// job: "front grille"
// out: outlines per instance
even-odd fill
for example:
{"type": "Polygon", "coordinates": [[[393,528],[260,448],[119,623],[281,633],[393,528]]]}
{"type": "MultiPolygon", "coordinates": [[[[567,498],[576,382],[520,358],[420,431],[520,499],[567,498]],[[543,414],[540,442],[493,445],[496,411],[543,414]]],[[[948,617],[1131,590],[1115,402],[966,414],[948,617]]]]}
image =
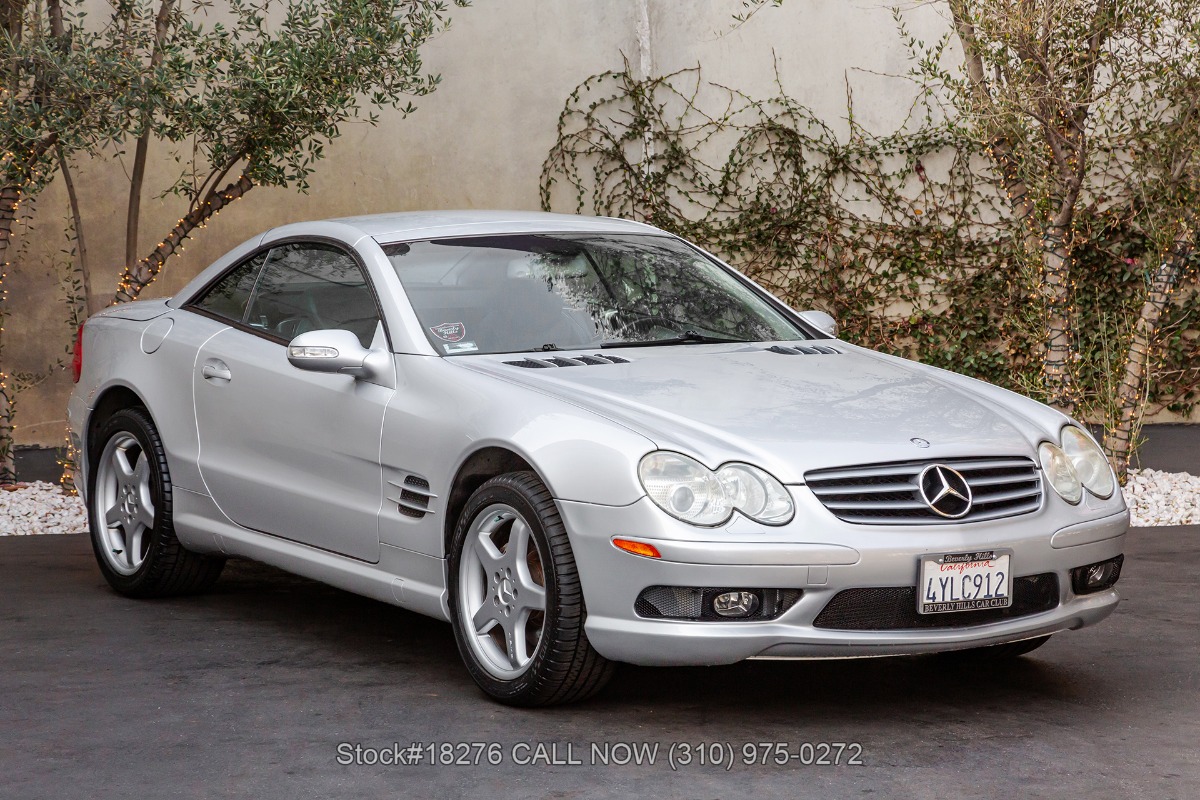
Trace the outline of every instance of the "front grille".
{"type": "Polygon", "coordinates": [[[885,631],[897,630],[968,627],[1022,617],[1051,610],[1059,605],[1059,584],[1055,572],[1014,578],[1012,606],[1005,608],[921,615],[917,610],[917,587],[887,587],[850,589],[841,591],[834,596],[815,619],[813,627],[836,630],[885,631]]]}
{"type": "Polygon", "coordinates": [[[1032,460],[1022,457],[997,457],[993,458],[954,458],[935,461],[911,461],[812,471],[804,475],[807,485],[825,507],[841,520],[857,524],[904,525],[951,524],[982,521],[1029,513],[1041,507],[1042,484],[1039,470],[1032,460]],[[942,464],[959,472],[970,487],[973,500],[970,511],[964,516],[952,519],[937,514],[922,500],[918,483],[922,470],[933,464],[942,464]]]}
{"type": "Polygon", "coordinates": [[[635,602],[635,612],[641,617],[655,619],[719,621],[760,621],[774,619],[793,606],[803,593],[800,589],[748,589],[693,587],[652,586],[642,591],[635,602]],[[750,617],[730,618],[719,616],[712,609],[712,599],[725,591],[755,591],[760,597],[760,608],[750,617]]]}

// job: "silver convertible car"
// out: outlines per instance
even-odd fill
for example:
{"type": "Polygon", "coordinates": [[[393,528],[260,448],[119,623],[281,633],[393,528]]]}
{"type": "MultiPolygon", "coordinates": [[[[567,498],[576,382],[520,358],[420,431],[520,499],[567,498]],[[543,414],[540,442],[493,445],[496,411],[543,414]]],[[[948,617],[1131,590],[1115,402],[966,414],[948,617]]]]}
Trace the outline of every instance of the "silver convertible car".
{"type": "Polygon", "coordinates": [[[430,212],[290,224],[255,237],[210,266],[173,298],[116,306],[90,318],[79,332],[69,416],[98,566],[115,590],[138,598],[197,592],[214,583],[227,557],[248,558],[450,622],[466,667],[484,692],[507,704],[539,705],[576,701],[601,689],[619,661],[645,665],[715,665],[750,659],[842,658],[944,652],[965,659],[1011,657],[1031,651],[1054,634],[1098,622],[1115,610],[1128,512],[1105,458],[1086,429],[1049,407],[991,385],[840,341],[830,316],[796,312],[719,260],[675,236],[634,221],[531,213],[430,212]]]}

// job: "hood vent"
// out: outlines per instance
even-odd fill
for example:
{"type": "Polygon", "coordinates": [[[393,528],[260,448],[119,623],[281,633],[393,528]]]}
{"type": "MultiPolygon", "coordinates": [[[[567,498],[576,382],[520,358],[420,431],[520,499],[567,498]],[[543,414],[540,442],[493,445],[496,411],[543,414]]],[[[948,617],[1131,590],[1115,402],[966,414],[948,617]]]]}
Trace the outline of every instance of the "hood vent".
{"type": "Polygon", "coordinates": [[[508,361],[502,362],[508,365],[531,369],[562,367],[586,366],[630,363],[627,359],[610,355],[597,354],[595,355],[583,355],[570,358],[558,356],[547,359],[537,359],[527,358],[520,361],[508,361]]]}
{"type": "Polygon", "coordinates": [[[781,345],[776,345],[766,349],[767,351],[788,355],[812,355],[825,354],[827,355],[840,354],[842,352],[831,347],[820,345],[801,346],[789,347],[781,345]]]}

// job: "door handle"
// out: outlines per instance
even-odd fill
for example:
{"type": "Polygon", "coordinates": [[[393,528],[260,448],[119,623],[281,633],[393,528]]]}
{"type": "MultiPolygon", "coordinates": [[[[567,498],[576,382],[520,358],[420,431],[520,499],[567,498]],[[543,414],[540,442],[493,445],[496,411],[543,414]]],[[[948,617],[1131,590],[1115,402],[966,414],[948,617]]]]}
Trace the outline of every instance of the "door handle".
{"type": "Polygon", "coordinates": [[[201,372],[202,376],[207,380],[213,381],[216,380],[229,382],[232,378],[231,372],[225,363],[216,359],[210,359],[203,364],[201,372]]]}

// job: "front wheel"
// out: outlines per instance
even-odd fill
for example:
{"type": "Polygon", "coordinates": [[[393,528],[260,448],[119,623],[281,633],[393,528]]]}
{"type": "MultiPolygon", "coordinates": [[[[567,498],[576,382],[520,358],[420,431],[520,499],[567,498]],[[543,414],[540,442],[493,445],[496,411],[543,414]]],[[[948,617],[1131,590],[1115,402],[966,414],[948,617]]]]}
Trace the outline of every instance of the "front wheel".
{"type": "Polygon", "coordinates": [[[101,572],[112,587],[120,593],[136,597],[154,597],[200,592],[212,585],[222,570],[225,559],[186,551],[176,538],[172,518],[172,486],[162,441],[150,417],[140,409],[123,409],[113,414],[100,428],[98,455],[92,463],[88,510],[92,544],[101,572]]]}
{"type": "Polygon", "coordinates": [[[579,578],[567,534],[550,494],[532,472],[518,472],[499,476],[484,483],[469,500],[459,520],[451,546],[449,577],[449,602],[458,648],[473,679],[491,697],[506,704],[524,706],[553,705],[581,700],[601,690],[611,676],[614,666],[591,648],[584,629],[586,614],[579,578]]]}

